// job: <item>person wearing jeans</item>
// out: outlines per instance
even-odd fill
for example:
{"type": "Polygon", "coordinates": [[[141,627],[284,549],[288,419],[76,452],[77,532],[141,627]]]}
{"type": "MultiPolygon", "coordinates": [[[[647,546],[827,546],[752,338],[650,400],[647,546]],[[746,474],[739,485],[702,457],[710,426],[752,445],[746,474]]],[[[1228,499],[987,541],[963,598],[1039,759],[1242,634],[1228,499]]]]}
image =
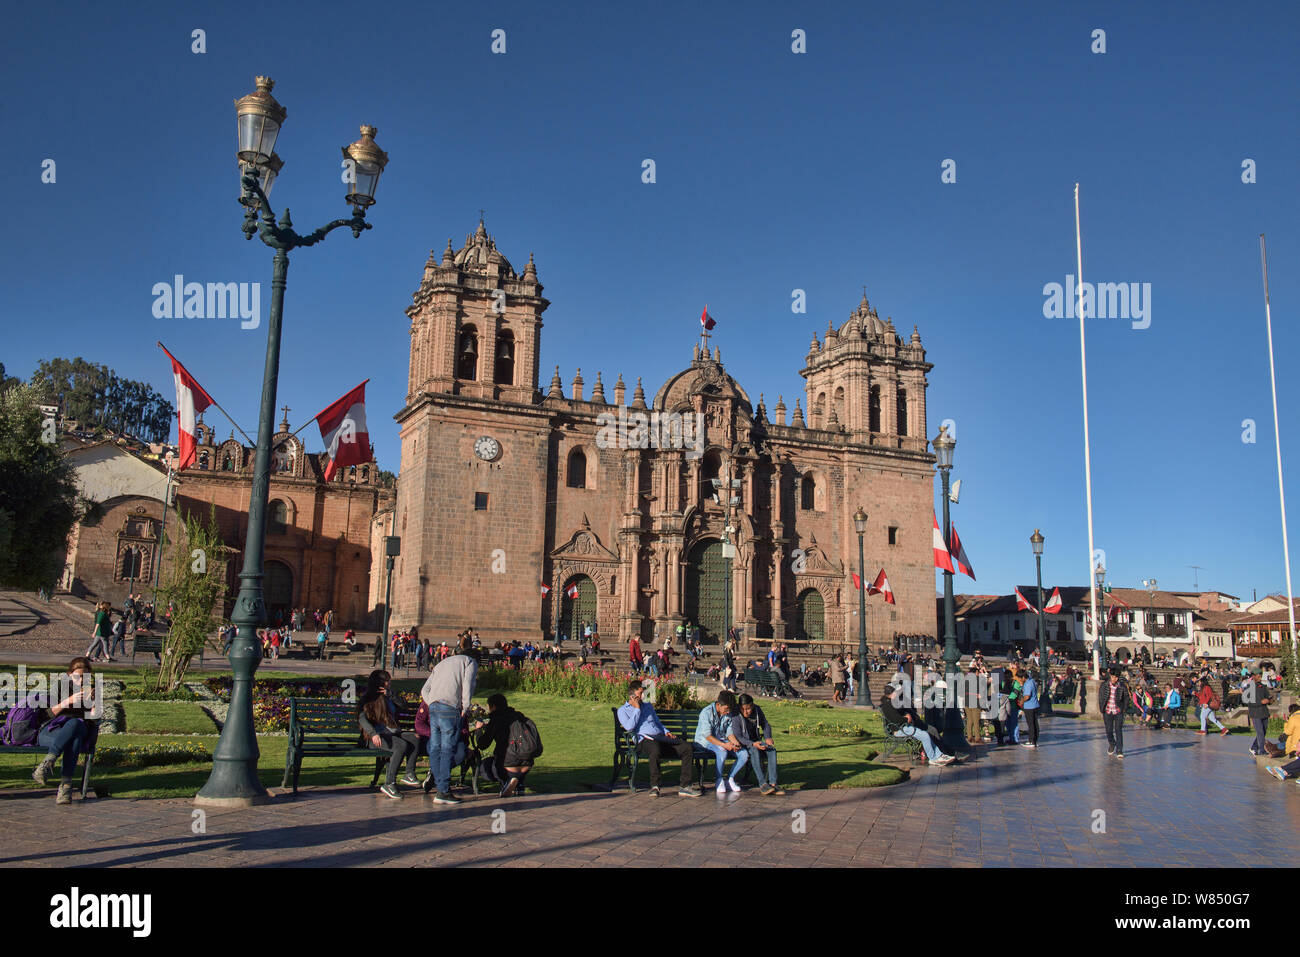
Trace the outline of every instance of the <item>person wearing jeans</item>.
{"type": "Polygon", "coordinates": [[[1272,702],[1272,693],[1268,686],[1260,681],[1260,673],[1256,670],[1242,686],[1242,702],[1247,705],[1249,717],[1255,732],[1255,737],[1250,750],[1252,754],[1258,755],[1266,753],[1265,746],[1268,720],[1270,715],[1269,706],[1272,702]]]}
{"type": "Polygon", "coordinates": [[[685,797],[700,797],[701,789],[691,784],[694,756],[692,743],[668,733],[651,704],[643,702],[644,689],[640,678],[629,681],[627,702],[617,710],[617,719],[621,727],[636,738],[637,753],[648,758],[650,773],[650,797],[657,798],[660,793],[660,761],[665,754],[675,754],[681,762],[681,774],[678,795],[685,797]]]}
{"type": "Polygon", "coordinates": [[[1219,721],[1210,705],[1215,696],[1208,679],[1203,679],[1199,690],[1196,696],[1199,705],[1200,727],[1200,734],[1207,734],[1207,721],[1211,721],[1219,728],[1222,735],[1228,734],[1228,729],[1219,721]]]}
{"type": "Polygon", "coordinates": [[[736,779],[740,770],[749,762],[749,755],[731,730],[731,712],[736,706],[735,694],[725,690],[720,692],[716,701],[700,712],[694,742],[698,745],[712,752],[715,757],[717,790],[721,794],[727,791],[741,791],[736,779]],[[725,761],[729,755],[734,755],[734,761],[730,778],[724,776],[725,761]]]}
{"type": "Polygon", "coordinates": [[[34,743],[47,752],[33,773],[33,778],[40,787],[44,785],[58,758],[62,756],[61,779],[56,796],[56,804],[70,804],[73,778],[80,752],[92,749],[98,729],[87,722],[94,709],[92,667],[86,657],[73,658],[67,671],[71,694],[47,708],[38,706],[34,710],[33,723],[27,727],[11,728],[15,740],[29,741],[27,735],[39,724],[34,743]]]}
{"type": "Polygon", "coordinates": [[[777,784],[777,754],[772,737],[771,727],[761,709],[749,694],[740,694],[738,698],[738,713],[732,717],[731,732],[746,751],[750,765],[760,786],[760,793],[764,795],[785,795],[784,791],[777,784]],[[764,774],[763,755],[766,755],[766,774],[764,774]]]}
{"type": "Polygon", "coordinates": [[[429,741],[430,773],[436,788],[435,803],[446,804],[459,804],[460,800],[451,795],[450,784],[453,754],[460,739],[461,719],[469,711],[476,684],[478,663],[472,652],[472,638],[463,634],[459,642],[459,653],[447,656],[433,669],[421,690],[421,697],[428,706],[430,731],[429,741]]]}
{"type": "Polygon", "coordinates": [[[1039,733],[1039,713],[1038,682],[1031,674],[1024,677],[1021,694],[1021,699],[1031,741],[1023,743],[1030,748],[1037,748],[1039,733]]]}
{"type": "Polygon", "coordinates": [[[1008,693],[1009,709],[1005,730],[1008,737],[1013,744],[1020,744],[1020,738],[1019,719],[1023,697],[1023,686],[1018,665],[1013,665],[1011,671],[1010,688],[1008,693]]]}
{"type": "Polygon", "coordinates": [[[887,685],[884,689],[879,705],[883,720],[888,725],[897,726],[892,736],[900,738],[912,738],[920,743],[927,759],[936,766],[942,766],[952,762],[954,758],[941,752],[935,744],[928,731],[913,724],[911,715],[900,712],[892,699],[895,692],[894,685],[887,685]]]}
{"type": "Polygon", "coordinates": [[[1102,686],[1098,698],[1103,715],[1108,744],[1108,755],[1112,754],[1119,758],[1123,759],[1123,732],[1124,710],[1129,694],[1127,684],[1121,679],[1119,670],[1115,669],[1110,672],[1108,683],[1102,686]]]}
{"type": "Polygon", "coordinates": [[[124,656],[125,654],[126,634],[125,623],[120,620],[113,625],[112,634],[112,640],[108,655],[109,661],[114,660],[114,656],[120,646],[124,656]]]}

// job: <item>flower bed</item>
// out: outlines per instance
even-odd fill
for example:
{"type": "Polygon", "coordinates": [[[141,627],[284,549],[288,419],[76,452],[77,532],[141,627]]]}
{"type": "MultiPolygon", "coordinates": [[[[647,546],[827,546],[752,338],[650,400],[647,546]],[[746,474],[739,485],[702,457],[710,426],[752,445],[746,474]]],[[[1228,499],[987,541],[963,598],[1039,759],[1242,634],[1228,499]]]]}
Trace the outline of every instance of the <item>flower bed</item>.
{"type": "Polygon", "coordinates": [[[869,737],[870,733],[867,729],[854,725],[843,725],[830,722],[818,722],[814,723],[792,723],[786,729],[786,733],[798,735],[821,737],[869,737]]]}
{"type": "MultiPolygon", "coordinates": [[[[480,666],[478,687],[506,692],[514,691],[617,704],[621,704],[627,700],[627,684],[633,675],[589,664],[580,666],[548,664],[526,665],[520,669],[491,665],[480,666]]],[[[665,711],[693,705],[691,688],[683,682],[655,682],[655,707],[665,711]]]]}

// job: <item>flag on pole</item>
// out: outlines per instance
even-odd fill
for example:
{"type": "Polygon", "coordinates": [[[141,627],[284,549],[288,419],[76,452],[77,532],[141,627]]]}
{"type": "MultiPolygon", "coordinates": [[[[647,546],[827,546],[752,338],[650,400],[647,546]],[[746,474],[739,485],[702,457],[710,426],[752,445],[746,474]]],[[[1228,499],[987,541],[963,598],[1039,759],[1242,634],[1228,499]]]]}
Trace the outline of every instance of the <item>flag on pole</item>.
{"type": "Polygon", "coordinates": [[[1062,611],[1063,603],[1060,594],[1059,587],[1056,587],[1044,608],[1044,611],[1049,614],[1058,614],[1062,611]]]}
{"type": "Polygon", "coordinates": [[[162,344],[158,343],[171,362],[176,390],[176,411],[178,422],[178,437],[179,457],[176,471],[183,470],[194,462],[196,455],[196,415],[205,411],[214,401],[185,368],[162,344]]]}
{"type": "Polygon", "coordinates": [[[954,524],[950,524],[950,553],[953,559],[957,571],[975,580],[975,575],[963,547],[954,524]]]}
{"type": "Polygon", "coordinates": [[[541,583],[541,592],[542,596],[546,596],[550,592],[550,588],[546,583],[541,583]]]}
{"type": "Polygon", "coordinates": [[[324,472],[324,479],[330,481],[341,467],[371,462],[373,455],[369,441],[365,413],[364,394],[368,379],[318,414],[316,418],[329,459],[324,472]]]}
{"type": "Polygon", "coordinates": [[[884,595],[886,603],[892,604],[896,604],[895,598],[886,576],[885,570],[882,567],[874,583],[868,587],[868,594],[880,594],[884,595]]]}
{"type": "Polygon", "coordinates": [[[572,599],[578,599],[579,591],[576,581],[566,589],[565,594],[572,599]]]}
{"type": "Polygon", "coordinates": [[[1017,600],[1017,610],[1026,610],[1034,612],[1036,614],[1038,613],[1036,608],[1026,600],[1017,587],[1015,590],[1015,596],[1017,600]]]}
{"type": "Polygon", "coordinates": [[[700,315],[700,322],[703,328],[707,330],[711,330],[716,326],[716,321],[709,314],[706,306],[700,315]]]}
{"type": "Polygon", "coordinates": [[[950,553],[944,542],[943,537],[938,524],[936,515],[934,519],[933,541],[934,559],[935,567],[951,572],[955,572],[950,553]]]}
{"type": "Polygon", "coordinates": [[[855,589],[860,590],[861,588],[861,581],[859,575],[856,573],[851,573],[853,582],[855,589]]]}

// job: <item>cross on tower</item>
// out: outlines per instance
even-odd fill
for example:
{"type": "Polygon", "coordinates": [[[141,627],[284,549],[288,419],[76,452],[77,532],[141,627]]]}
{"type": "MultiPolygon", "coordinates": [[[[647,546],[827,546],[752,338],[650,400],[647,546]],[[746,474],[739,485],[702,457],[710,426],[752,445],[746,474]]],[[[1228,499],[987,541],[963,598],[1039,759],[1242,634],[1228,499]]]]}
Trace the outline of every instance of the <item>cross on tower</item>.
{"type": "MultiPolygon", "coordinates": [[[[710,334],[709,330],[703,322],[701,324],[701,337],[703,341],[703,348],[704,358],[708,358],[709,354],[708,345],[710,334]]],[[[704,311],[707,315],[707,303],[704,311]]]]}
{"type": "Polygon", "coordinates": [[[284,414],[283,424],[287,429],[288,423],[288,415],[291,408],[286,405],[281,407],[281,410],[284,414]]]}

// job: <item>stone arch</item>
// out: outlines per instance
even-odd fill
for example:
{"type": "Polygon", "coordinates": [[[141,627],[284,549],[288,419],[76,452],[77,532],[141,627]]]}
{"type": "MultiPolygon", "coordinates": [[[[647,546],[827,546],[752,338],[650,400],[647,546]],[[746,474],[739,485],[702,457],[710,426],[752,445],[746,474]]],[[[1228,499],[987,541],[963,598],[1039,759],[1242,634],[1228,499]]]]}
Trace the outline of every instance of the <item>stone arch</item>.
{"type": "Polygon", "coordinates": [[[472,324],[464,324],[461,329],[458,338],[456,353],[456,378],[471,381],[477,380],[479,353],[479,338],[477,328],[472,324]]]}
{"type": "Polygon", "coordinates": [[[495,383],[501,385],[514,385],[515,359],[516,342],[513,331],[508,328],[503,328],[498,335],[496,343],[494,379],[495,383]]]}
{"type": "Polygon", "coordinates": [[[826,616],[825,611],[827,603],[825,597],[819,589],[810,585],[798,591],[795,599],[791,624],[794,640],[821,641],[826,640],[826,616]]]}
{"type": "Polygon", "coordinates": [[[594,477],[595,465],[594,456],[589,456],[584,446],[574,446],[566,458],[566,469],[565,484],[567,488],[576,489],[584,489],[595,488],[594,477]]]}
{"type": "Polygon", "coordinates": [[[869,389],[868,414],[868,428],[870,432],[881,432],[881,394],[879,385],[872,385],[869,389]]]}

